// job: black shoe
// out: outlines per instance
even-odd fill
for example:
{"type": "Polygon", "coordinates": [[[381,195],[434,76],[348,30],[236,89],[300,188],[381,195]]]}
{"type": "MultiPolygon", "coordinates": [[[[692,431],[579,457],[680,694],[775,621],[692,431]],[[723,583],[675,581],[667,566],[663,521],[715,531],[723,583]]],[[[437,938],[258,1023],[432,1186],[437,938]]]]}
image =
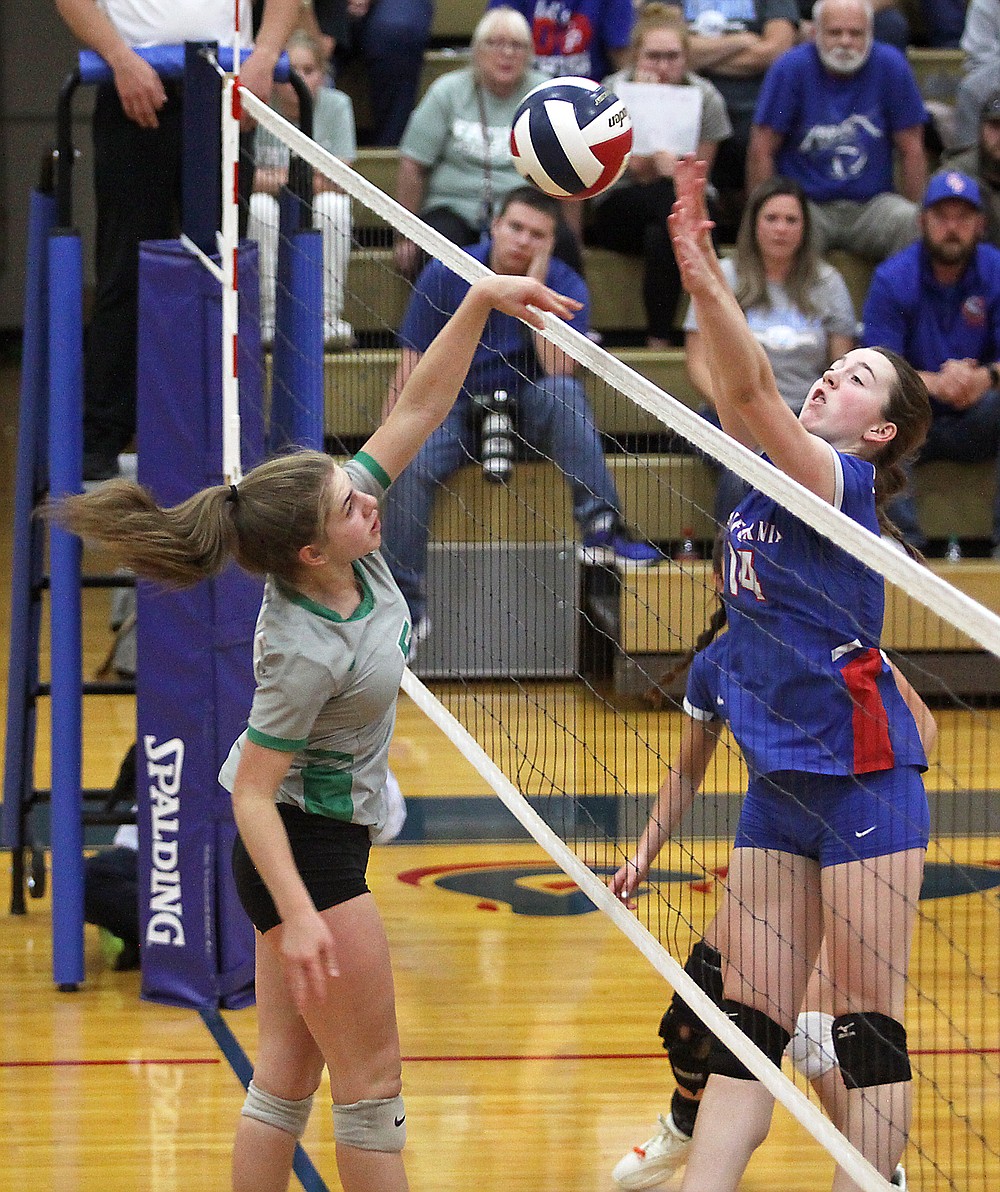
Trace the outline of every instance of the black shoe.
{"type": "Polygon", "coordinates": [[[92,450],[83,452],[82,467],[82,480],[94,482],[108,480],[119,476],[119,470],[117,453],[110,453],[105,450],[92,450]]]}

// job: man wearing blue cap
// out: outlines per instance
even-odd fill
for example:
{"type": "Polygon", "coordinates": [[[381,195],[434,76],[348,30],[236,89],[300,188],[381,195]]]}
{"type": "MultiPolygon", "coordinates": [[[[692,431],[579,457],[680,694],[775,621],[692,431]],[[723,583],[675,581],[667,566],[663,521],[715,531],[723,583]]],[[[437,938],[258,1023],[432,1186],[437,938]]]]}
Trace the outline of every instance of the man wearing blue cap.
{"type": "MultiPolygon", "coordinates": [[[[921,239],[885,261],[875,272],[863,311],[863,345],[888,347],[902,354],[922,374],[931,396],[933,423],[918,462],[940,459],[971,463],[998,457],[1000,437],[1000,249],[982,242],[985,223],[979,186],[973,178],[954,169],[936,173],[927,186],[920,219],[921,239]]],[[[925,543],[911,493],[895,501],[890,511],[910,543],[921,548],[925,543]]],[[[994,557],[1000,558],[1000,485],[994,501],[992,540],[994,557]]]]}

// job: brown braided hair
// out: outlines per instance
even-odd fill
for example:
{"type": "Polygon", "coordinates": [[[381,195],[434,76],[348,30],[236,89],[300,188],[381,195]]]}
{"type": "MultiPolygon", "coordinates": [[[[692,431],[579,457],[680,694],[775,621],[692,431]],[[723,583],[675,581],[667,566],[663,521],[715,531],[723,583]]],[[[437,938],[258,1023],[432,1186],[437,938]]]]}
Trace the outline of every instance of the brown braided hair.
{"type": "MultiPolygon", "coordinates": [[[[727,615],[724,603],[718,596],[716,607],[712,613],[707,626],[696,639],[694,645],[680,657],[678,661],[647,688],[642,699],[656,710],[662,710],[666,699],[666,690],[689,669],[696,654],[708,647],[726,625],[727,615]]],[[[713,576],[718,583],[723,574],[723,555],[725,547],[725,527],[720,526],[714,538],[712,554],[713,576]]]]}

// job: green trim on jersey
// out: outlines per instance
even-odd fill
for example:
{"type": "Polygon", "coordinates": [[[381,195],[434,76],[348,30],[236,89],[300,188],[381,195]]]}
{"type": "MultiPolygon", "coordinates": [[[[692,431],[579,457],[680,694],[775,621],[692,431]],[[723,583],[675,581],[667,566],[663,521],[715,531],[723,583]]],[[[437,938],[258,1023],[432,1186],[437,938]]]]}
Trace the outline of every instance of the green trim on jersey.
{"type": "Polygon", "coordinates": [[[248,740],[262,747],[282,752],[297,752],[305,747],[308,742],[308,738],[297,740],[292,740],[275,737],[268,735],[248,726],[246,732],[248,740]]]}
{"type": "Polygon", "coordinates": [[[348,822],[352,821],[354,806],[352,795],[352,775],[351,768],[355,760],[353,755],[333,750],[307,749],[303,752],[308,761],[300,769],[306,811],[348,822]]]}
{"type": "Polygon", "coordinates": [[[289,601],[310,612],[326,620],[338,623],[350,622],[360,620],[369,615],[374,606],[374,597],[364,572],[355,560],[351,565],[362,592],[362,599],[358,606],[349,617],[344,617],[300,592],[286,585],[281,585],[282,590],[289,601]]]}
{"type": "Polygon", "coordinates": [[[386,491],[391,485],[391,479],[376,459],[366,452],[362,450],[357,452],[353,458],[364,467],[376,480],[386,491]]]}

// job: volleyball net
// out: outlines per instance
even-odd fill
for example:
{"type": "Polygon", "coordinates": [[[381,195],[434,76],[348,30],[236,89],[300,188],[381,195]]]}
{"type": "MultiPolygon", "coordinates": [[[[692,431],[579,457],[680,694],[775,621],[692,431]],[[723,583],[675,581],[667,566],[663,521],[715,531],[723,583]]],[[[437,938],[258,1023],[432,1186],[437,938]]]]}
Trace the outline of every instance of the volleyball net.
{"type": "MultiPolygon", "coordinates": [[[[661,548],[665,561],[640,570],[586,552],[563,470],[523,440],[514,411],[514,469],[504,485],[485,475],[475,434],[453,475],[435,487],[426,576],[428,633],[416,649],[403,689],[489,783],[514,817],[861,1187],[872,1191],[890,1186],[820,1111],[807,1081],[787,1063],[776,1069],[682,968],[719,906],[747,772],[739,751],[724,731],[690,811],[659,855],[633,913],[609,892],[606,881],[633,853],[658,789],[678,755],[684,676],[671,673],[707,625],[716,601],[710,554],[717,527],[712,512],[717,471],[725,467],[775,499],[886,579],[885,651],[931,703],[941,735],[926,777],[933,828],[908,974],[905,1017],[913,1073],[914,1121],[904,1159],[912,1188],[986,1191],[1000,1175],[1000,976],[995,935],[1000,876],[997,688],[1000,618],[968,594],[995,592],[995,563],[920,566],[743,448],[655,383],[655,358],[640,372],[549,315],[544,336],[572,357],[601,435],[607,467],[631,533],[661,548]]],[[[312,193],[338,195],[338,204],[314,203],[303,222],[325,240],[323,292],[296,289],[298,247],[278,194],[265,217],[277,316],[263,331],[274,350],[261,356],[265,402],[308,405],[281,362],[326,348],[322,401],[324,442],[335,455],[349,456],[375,428],[400,356],[396,335],[415,286],[393,267],[391,236],[406,237],[468,282],[485,269],[252,96],[243,105],[268,137],[322,180],[312,193]]],[[[881,887],[873,872],[866,896],[888,907],[901,893],[881,887]]],[[[788,643],[777,643],[761,667],[778,666],[788,643]]],[[[733,940],[726,955],[735,966],[747,941],[733,940]]],[[[650,1009],[651,1032],[669,995],[650,1009]]],[[[752,942],[757,950],[777,943],[761,935],[752,942]]],[[[837,597],[817,592],[817,607],[837,597]]]]}

